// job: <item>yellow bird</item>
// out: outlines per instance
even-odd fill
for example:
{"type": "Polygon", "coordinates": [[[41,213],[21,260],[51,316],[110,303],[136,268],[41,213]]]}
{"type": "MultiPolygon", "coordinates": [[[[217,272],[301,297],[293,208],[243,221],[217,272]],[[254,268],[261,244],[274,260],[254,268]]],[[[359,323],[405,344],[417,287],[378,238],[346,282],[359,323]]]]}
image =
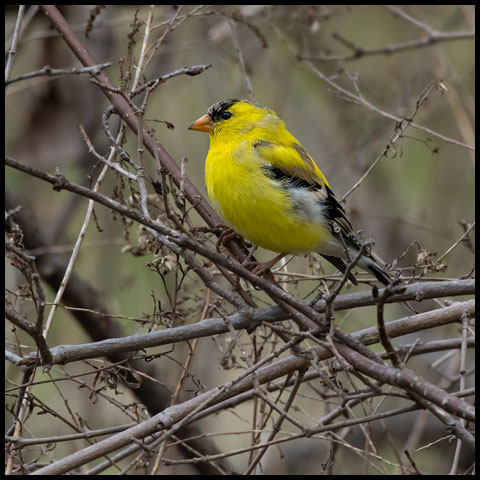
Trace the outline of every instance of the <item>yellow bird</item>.
{"type": "MultiPolygon", "coordinates": [[[[302,254],[317,252],[342,272],[346,270],[345,262],[354,258],[358,253],[360,245],[345,211],[335,197],[325,177],[297,139],[287,130],[283,121],[270,109],[258,106],[246,100],[231,99],[213,104],[205,114],[193,123],[188,129],[210,133],[210,145],[205,167],[205,177],[208,194],[213,207],[238,233],[256,245],[280,254],[274,261],[287,254],[302,254]]],[[[369,252],[365,252],[357,262],[360,267],[372,273],[381,283],[388,285],[392,279],[379,265],[369,252]]],[[[356,286],[356,278],[350,273],[348,277],[356,286]]]]}

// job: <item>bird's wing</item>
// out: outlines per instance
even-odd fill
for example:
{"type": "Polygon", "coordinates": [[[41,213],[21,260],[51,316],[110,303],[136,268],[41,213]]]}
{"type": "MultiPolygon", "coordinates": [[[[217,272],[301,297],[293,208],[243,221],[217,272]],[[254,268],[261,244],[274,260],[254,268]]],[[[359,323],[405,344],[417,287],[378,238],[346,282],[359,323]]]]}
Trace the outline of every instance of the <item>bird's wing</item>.
{"type": "Polygon", "coordinates": [[[325,178],[312,159],[299,143],[294,143],[291,145],[280,144],[262,140],[256,140],[254,144],[255,151],[262,159],[274,167],[282,170],[286,176],[302,180],[313,186],[323,186],[328,184],[325,178]]]}
{"type": "Polygon", "coordinates": [[[335,197],[325,178],[312,159],[299,143],[294,143],[291,147],[261,140],[254,142],[256,152],[264,162],[261,168],[264,174],[283,183],[286,188],[302,188],[311,190],[323,205],[332,233],[336,236],[342,236],[346,244],[358,248],[359,243],[344,209],[335,197]]]}
{"type": "MultiPolygon", "coordinates": [[[[261,170],[267,176],[279,182],[285,189],[307,189],[312,192],[316,200],[322,204],[324,214],[327,220],[329,229],[338,242],[352,252],[358,251],[361,246],[355,234],[344,209],[335,197],[325,178],[312,159],[300,144],[295,143],[290,147],[260,140],[253,144],[257,154],[262,160],[261,170]]],[[[369,252],[365,251],[359,263],[364,268],[370,271],[383,284],[388,285],[391,280],[389,276],[376,262],[369,252]]],[[[342,272],[346,271],[344,260],[336,256],[320,254],[342,272]]],[[[348,277],[353,283],[357,284],[355,277],[350,273],[348,277]]]]}

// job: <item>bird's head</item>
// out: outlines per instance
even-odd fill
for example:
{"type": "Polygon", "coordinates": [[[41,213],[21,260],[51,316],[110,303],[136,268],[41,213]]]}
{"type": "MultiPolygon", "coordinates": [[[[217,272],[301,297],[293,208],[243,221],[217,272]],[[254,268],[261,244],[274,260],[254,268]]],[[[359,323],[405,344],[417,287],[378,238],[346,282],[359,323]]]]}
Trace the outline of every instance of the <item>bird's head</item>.
{"type": "Polygon", "coordinates": [[[258,106],[246,100],[229,99],[215,104],[208,108],[207,113],[198,119],[191,125],[187,128],[193,130],[205,132],[211,134],[212,138],[236,135],[244,136],[253,133],[257,134],[259,129],[271,129],[279,126],[283,123],[272,110],[258,106]]]}

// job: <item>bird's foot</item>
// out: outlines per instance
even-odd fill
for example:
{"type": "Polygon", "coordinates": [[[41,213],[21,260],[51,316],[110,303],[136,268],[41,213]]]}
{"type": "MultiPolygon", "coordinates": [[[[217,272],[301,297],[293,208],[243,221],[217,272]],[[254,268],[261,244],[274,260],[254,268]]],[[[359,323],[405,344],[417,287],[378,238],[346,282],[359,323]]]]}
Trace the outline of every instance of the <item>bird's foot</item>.
{"type": "Polygon", "coordinates": [[[242,265],[246,268],[250,269],[253,274],[258,276],[262,276],[266,272],[272,267],[281,259],[287,254],[283,253],[278,255],[271,260],[267,262],[251,261],[246,262],[242,265]]]}
{"type": "Polygon", "coordinates": [[[236,236],[238,236],[236,232],[230,227],[228,225],[220,224],[220,223],[215,225],[215,229],[221,229],[222,231],[216,243],[216,249],[219,253],[220,251],[220,246],[225,246],[230,240],[236,236]]]}

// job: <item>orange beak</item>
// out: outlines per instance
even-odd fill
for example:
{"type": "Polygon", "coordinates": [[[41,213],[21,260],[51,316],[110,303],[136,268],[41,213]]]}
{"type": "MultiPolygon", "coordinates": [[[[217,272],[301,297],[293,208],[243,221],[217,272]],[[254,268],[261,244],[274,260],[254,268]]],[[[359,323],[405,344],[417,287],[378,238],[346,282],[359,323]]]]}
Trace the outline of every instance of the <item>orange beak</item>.
{"type": "Polygon", "coordinates": [[[193,130],[209,133],[213,132],[214,127],[214,123],[213,125],[212,119],[209,114],[205,114],[189,126],[188,129],[193,130]]]}

